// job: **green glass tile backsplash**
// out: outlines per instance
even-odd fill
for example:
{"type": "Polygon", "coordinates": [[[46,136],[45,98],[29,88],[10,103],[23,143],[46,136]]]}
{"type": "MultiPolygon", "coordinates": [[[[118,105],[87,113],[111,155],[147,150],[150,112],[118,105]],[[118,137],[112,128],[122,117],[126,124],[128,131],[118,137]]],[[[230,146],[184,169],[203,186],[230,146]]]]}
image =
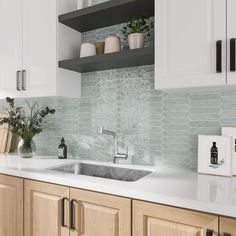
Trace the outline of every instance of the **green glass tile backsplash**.
{"type": "MultiPolygon", "coordinates": [[[[62,135],[68,144],[68,155],[75,158],[111,161],[112,138],[108,136],[98,136],[96,132],[97,126],[102,125],[118,133],[121,148],[125,149],[127,144],[129,148],[129,162],[140,164],[189,168],[196,169],[197,163],[197,134],[220,134],[221,126],[236,126],[236,87],[221,87],[177,90],[161,92],[154,90],[154,66],[138,67],[82,74],[82,99],[54,98],[42,98],[30,99],[30,103],[36,101],[41,104],[50,105],[57,110],[56,114],[50,117],[48,124],[44,132],[35,139],[37,146],[37,153],[45,155],[56,155],[58,146],[62,135]]],[[[94,41],[102,40],[107,36],[119,33],[121,25],[84,33],[82,41],[94,41]]],[[[17,99],[19,105],[25,104],[25,99],[17,99]]],[[[0,106],[6,103],[0,101],[0,106]]],[[[153,42],[153,37],[149,40],[153,42]]]]}

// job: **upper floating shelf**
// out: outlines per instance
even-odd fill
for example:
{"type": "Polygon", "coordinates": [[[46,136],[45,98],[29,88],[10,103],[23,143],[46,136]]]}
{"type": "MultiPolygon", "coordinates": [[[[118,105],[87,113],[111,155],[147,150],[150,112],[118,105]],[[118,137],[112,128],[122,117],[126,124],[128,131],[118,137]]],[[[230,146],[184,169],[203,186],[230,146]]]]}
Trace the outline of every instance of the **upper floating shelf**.
{"type": "Polygon", "coordinates": [[[111,0],[104,3],[99,4],[69,13],[65,14],[59,16],[59,21],[65,25],[70,27],[80,32],[84,32],[114,25],[126,22],[128,21],[130,16],[154,16],[154,5],[155,0],[111,0]]]}

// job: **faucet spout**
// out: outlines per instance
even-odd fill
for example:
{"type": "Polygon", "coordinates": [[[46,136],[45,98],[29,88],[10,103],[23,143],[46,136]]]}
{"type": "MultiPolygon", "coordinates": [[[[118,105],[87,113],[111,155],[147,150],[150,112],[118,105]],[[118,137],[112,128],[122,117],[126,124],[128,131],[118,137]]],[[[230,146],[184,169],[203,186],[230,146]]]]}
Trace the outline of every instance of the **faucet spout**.
{"type": "Polygon", "coordinates": [[[128,146],[127,149],[127,153],[119,153],[118,146],[117,136],[116,132],[108,130],[105,130],[103,126],[101,126],[97,128],[97,134],[99,135],[103,135],[103,134],[112,136],[114,138],[113,151],[112,150],[113,163],[118,163],[118,160],[121,159],[127,159],[128,157],[128,146]]]}
{"type": "Polygon", "coordinates": [[[118,135],[114,132],[109,130],[107,130],[103,128],[105,127],[101,126],[97,128],[97,133],[100,135],[104,134],[107,135],[113,136],[115,139],[117,136],[118,135]]]}

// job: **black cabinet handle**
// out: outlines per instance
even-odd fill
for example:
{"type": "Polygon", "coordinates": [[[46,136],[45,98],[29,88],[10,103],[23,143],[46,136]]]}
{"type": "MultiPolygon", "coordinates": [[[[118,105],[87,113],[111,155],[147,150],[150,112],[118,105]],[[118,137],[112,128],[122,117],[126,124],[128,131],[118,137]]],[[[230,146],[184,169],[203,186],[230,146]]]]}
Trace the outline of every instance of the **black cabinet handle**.
{"type": "Polygon", "coordinates": [[[218,73],[222,73],[222,40],[218,40],[217,42],[216,40],[216,72],[218,73]]]}
{"type": "Polygon", "coordinates": [[[21,71],[17,71],[16,74],[16,87],[17,91],[21,91],[20,86],[20,81],[21,71]]]}
{"type": "Polygon", "coordinates": [[[232,236],[230,234],[226,233],[224,233],[223,236],[232,236]]]}
{"type": "Polygon", "coordinates": [[[75,214],[74,209],[74,203],[77,202],[77,201],[73,199],[73,200],[70,201],[70,224],[69,228],[72,230],[75,230],[75,225],[74,212],[75,214]]]}
{"type": "Polygon", "coordinates": [[[213,230],[207,229],[206,234],[206,236],[213,236],[213,230]]]}
{"type": "Polygon", "coordinates": [[[236,57],[236,38],[232,38],[231,40],[230,38],[230,70],[231,72],[235,72],[236,70],[236,59],[235,61],[236,57]]]}
{"type": "Polygon", "coordinates": [[[63,227],[67,227],[67,225],[65,223],[65,201],[70,199],[67,199],[69,198],[63,197],[61,200],[61,226],[63,227]]]}
{"type": "Polygon", "coordinates": [[[26,70],[23,70],[22,73],[22,90],[25,91],[26,91],[26,70]]]}

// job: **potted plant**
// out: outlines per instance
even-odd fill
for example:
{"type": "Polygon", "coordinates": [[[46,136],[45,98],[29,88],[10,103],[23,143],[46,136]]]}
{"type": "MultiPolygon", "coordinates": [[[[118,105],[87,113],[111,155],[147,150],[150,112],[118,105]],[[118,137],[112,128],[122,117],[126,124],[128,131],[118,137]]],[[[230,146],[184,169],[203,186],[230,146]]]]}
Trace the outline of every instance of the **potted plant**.
{"type": "Polygon", "coordinates": [[[43,125],[45,124],[44,120],[47,115],[55,113],[55,109],[52,109],[48,107],[40,107],[36,103],[31,106],[29,104],[29,111],[27,117],[25,111],[22,107],[15,107],[14,99],[7,97],[6,100],[9,106],[9,109],[5,109],[8,115],[0,120],[0,124],[8,123],[11,128],[10,129],[11,133],[18,135],[21,139],[21,140],[18,146],[18,155],[24,158],[30,158],[35,154],[36,148],[35,144],[33,140],[34,136],[42,132],[43,130],[43,125]]]}
{"type": "Polygon", "coordinates": [[[149,21],[149,18],[151,17],[146,17],[142,16],[144,17],[131,17],[128,23],[124,26],[122,30],[123,37],[126,41],[128,39],[129,48],[132,49],[142,48],[144,47],[145,39],[146,36],[150,37],[151,33],[151,29],[153,28],[154,24],[154,23],[149,21]]]}

